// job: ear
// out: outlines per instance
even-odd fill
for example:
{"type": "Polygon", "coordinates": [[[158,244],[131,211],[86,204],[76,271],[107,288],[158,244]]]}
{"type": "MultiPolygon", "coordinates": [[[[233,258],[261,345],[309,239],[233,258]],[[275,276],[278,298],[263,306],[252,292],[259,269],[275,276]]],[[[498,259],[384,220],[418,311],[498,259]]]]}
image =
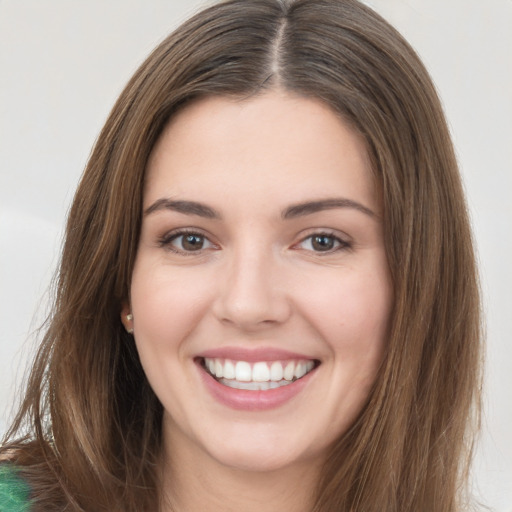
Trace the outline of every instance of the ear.
{"type": "Polygon", "coordinates": [[[121,311],[121,321],[126,331],[130,334],[132,334],[134,330],[133,325],[133,316],[131,312],[131,308],[129,304],[127,303],[123,303],[121,311]]]}

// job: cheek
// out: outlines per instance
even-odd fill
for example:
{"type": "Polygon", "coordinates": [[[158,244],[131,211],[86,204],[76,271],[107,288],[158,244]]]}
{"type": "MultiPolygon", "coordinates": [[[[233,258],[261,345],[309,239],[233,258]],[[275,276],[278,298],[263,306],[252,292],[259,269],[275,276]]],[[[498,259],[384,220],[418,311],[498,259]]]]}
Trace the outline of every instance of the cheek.
{"type": "Polygon", "coordinates": [[[303,310],[308,317],[310,322],[328,343],[332,352],[341,353],[346,358],[367,361],[380,359],[387,337],[389,320],[392,303],[392,295],[391,286],[386,272],[347,272],[346,276],[332,281],[327,285],[321,286],[313,284],[309,287],[307,295],[303,299],[303,310]]]}
{"type": "Polygon", "coordinates": [[[136,339],[140,341],[142,346],[148,344],[163,349],[177,346],[196,325],[208,306],[211,294],[200,278],[194,279],[184,279],[179,270],[174,270],[170,272],[161,269],[152,271],[146,268],[140,268],[136,266],[133,275],[131,291],[131,304],[134,317],[134,326],[136,339]]]}
{"type": "Polygon", "coordinates": [[[134,319],[134,337],[141,363],[151,386],[166,410],[173,411],[174,418],[184,418],[186,408],[181,398],[188,396],[191,384],[188,380],[190,376],[183,371],[184,363],[190,362],[190,346],[186,341],[192,331],[196,328],[208,306],[208,289],[200,285],[200,280],[184,279],[180,269],[173,269],[172,273],[167,266],[153,266],[140,262],[135,268],[132,278],[131,295],[131,306],[134,319]]]}

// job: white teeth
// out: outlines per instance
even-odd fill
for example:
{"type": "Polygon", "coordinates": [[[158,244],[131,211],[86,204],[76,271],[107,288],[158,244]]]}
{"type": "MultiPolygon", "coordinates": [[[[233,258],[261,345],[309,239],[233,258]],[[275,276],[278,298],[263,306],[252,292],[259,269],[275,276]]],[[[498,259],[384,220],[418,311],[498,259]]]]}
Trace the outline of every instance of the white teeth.
{"type": "MultiPolygon", "coordinates": [[[[250,364],[247,362],[241,361],[237,361],[235,368],[235,379],[242,382],[250,382],[252,379],[252,372],[250,364]]],[[[219,377],[218,375],[215,376],[219,377]]]]}
{"type": "Polygon", "coordinates": [[[249,389],[253,390],[264,389],[272,389],[289,383],[304,376],[314,368],[315,364],[313,360],[301,360],[284,362],[278,361],[267,362],[265,361],[256,362],[252,364],[244,361],[234,361],[227,359],[205,358],[205,366],[209,373],[223,383],[228,382],[230,387],[244,386],[238,389],[249,389]]]}
{"type": "Polygon", "coordinates": [[[220,360],[216,360],[215,363],[215,374],[217,378],[222,378],[223,376],[223,366],[220,360]]]}
{"type": "Polygon", "coordinates": [[[265,362],[256,362],[252,370],[252,380],[258,382],[266,382],[270,380],[270,370],[265,362]]]}
{"type": "Polygon", "coordinates": [[[270,377],[271,381],[279,381],[283,379],[283,368],[281,363],[277,361],[273,362],[270,368],[270,377]]]}
{"type": "Polygon", "coordinates": [[[301,362],[299,362],[295,368],[294,376],[298,379],[304,375],[305,375],[305,365],[301,362]]]}
{"type": "Polygon", "coordinates": [[[235,379],[236,374],[235,371],[235,367],[232,361],[226,360],[224,365],[223,372],[223,377],[227,379],[235,379]]]}
{"type": "Polygon", "coordinates": [[[269,389],[275,389],[279,387],[289,385],[291,382],[285,380],[278,382],[269,381],[265,382],[257,382],[253,381],[249,382],[241,382],[237,380],[233,380],[223,378],[218,381],[228,387],[239,389],[249,390],[254,391],[261,390],[265,391],[269,389]]]}
{"type": "Polygon", "coordinates": [[[290,381],[293,379],[294,375],[295,366],[293,362],[289,362],[285,368],[284,371],[284,379],[290,381]]]}

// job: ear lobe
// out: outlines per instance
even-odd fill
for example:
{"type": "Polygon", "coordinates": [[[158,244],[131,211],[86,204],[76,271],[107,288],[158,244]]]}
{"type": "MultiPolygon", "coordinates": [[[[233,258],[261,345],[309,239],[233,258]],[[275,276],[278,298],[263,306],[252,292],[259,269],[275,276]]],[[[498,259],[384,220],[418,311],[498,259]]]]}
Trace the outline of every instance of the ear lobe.
{"type": "Polygon", "coordinates": [[[132,334],[134,330],[133,327],[133,314],[131,313],[131,309],[129,305],[127,304],[123,304],[123,306],[121,310],[121,321],[126,331],[130,334],[132,334]]]}

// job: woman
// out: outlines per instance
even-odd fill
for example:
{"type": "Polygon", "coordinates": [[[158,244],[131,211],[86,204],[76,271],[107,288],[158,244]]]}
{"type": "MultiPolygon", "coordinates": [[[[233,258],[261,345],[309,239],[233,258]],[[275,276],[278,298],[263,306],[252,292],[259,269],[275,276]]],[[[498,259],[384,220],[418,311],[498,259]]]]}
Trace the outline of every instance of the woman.
{"type": "Polygon", "coordinates": [[[149,56],[122,93],[97,141],[70,212],[53,315],[32,371],[26,397],[2,447],[3,471],[21,478],[34,510],[135,511],[152,510],[435,511],[460,510],[479,384],[479,306],[474,257],[460,179],[442,110],[427,72],[406,42],[373,11],[353,0],[233,1],[207,8],[180,27],[149,56]]]}

